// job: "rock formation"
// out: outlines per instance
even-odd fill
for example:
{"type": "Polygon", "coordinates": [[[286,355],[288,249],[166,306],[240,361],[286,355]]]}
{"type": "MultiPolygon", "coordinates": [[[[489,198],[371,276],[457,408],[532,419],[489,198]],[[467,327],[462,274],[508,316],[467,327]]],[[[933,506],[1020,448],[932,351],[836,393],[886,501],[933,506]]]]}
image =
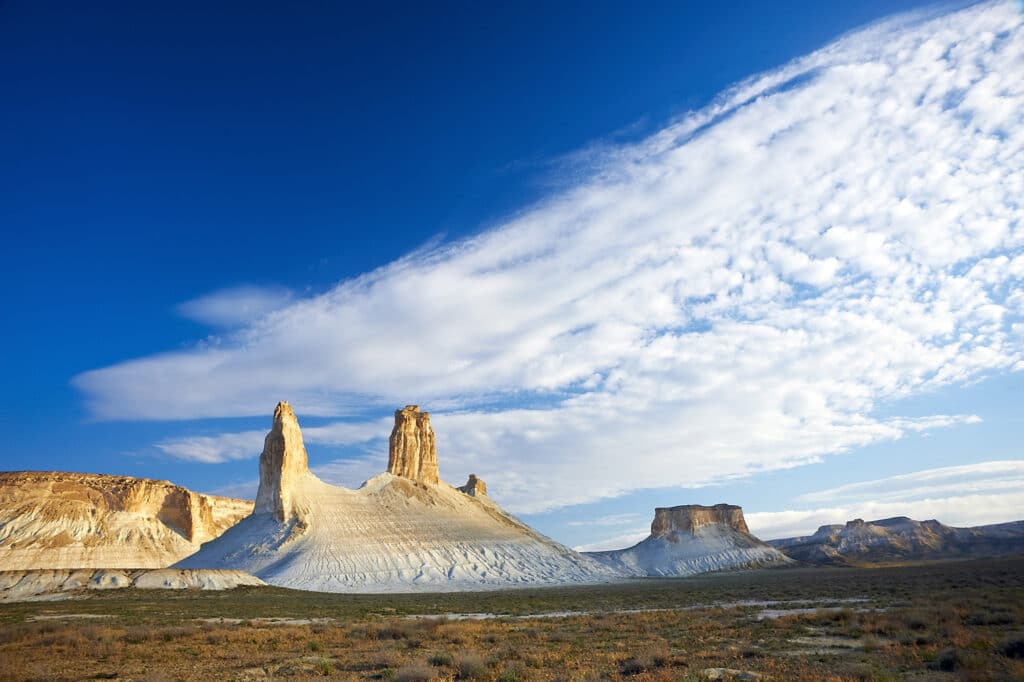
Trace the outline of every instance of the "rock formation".
{"type": "Polygon", "coordinates": [[[611,568],[625,574],[639,576],[678,576],[706,572],[766,566],[779,566],[793,563],[785,555],[750,534],[740,507],[734,505],[718,504],[713,506],[685,505],[668,508],[656,508],[650,536],[634,546],[627,549],[586,553],[611,568]]]}
{"type": "Polygon", "coordinates": [[[254,513],[271,512],[280,522],[295,516],[296,510],[292,491],[299,480],[308,475],[308,459],[297,418],[287,401],[277,403],[274,413],[272,427],[265,439],[259,462],[260,478],[254,513]]]}
{"type": "Polygon", "coordinates": [[[391,442],[388,472],[373,477],[356,490],[325,484],[308,471],[298,471],[305,458],[295,418],[279,406],[260,464],[260,494],[255,513],[177,565],[182,568],[240,569],[278,586],[336,592],[467,590],[517,585],[602,581],[617,577],[615,573],[592,560],[541,535],[507,513],[486,496],[483,482],[471,477],[468,494],[438,480],[434,434],[427,414],[413,405],[397,411],[391,442]]]}
{"type": "Polygon", "coordinates": [[[487,488],[485,482],[477,477],[475,474],[470,474],[467,483],[457,489],[464,493],[475,497],[478,496],[487,496],[487,488]]]}
{"type": "Polygon", "coordinates": [[[417,405],[408,405],[404,408],[395,411],[395,423],[389,441],[389,459],[387,471],[394,475],[429,484],[437,484],[439,480],[435,435],[430,422],[429,413],[421,412],[417,405]]]}
{"type": "Polygon", "coordinates": [[[669,508],[655,508],[655,517],[651,526],[651,536],[660,537],[682,532],[693,534],[701,527],[717,524],[727,526],[741,533],[750,534],[741,507],[727,504],[718,504],[713,506],[695,505],[682,505],[669,508]]]}
{"type": "Polygon", "coordinates": [[[161,568],[182,559],[250,513],[253,507],[251,502],[200,494],[168,482],[128,477],[60,472],[0,472],[0,570],[87,568],[161,568]]]}
{"type": "Polygon", "coordinates": [[[182,589],[223,590],[243,586],[253,586],[266,585],[263,581],[241,571],[163,569],[143,570],[108,569],[45,569],[14,571],[0,571],[0,602],[30,601],[77,598],[87,596],[90,591],[127,588],[148,589],[182,589]]]}
{"type": "Polygon", "coordinates": [[[917,521],[904,516],[867,522],[857,518],[846,523],[821,526],[813,535],[768,541],[792,558],[807,563],[822,565],[860,565],[899,561],[989,556],[1024,552],[1024,521],[969,528],[949,527],[935,520],[917,521]]]}

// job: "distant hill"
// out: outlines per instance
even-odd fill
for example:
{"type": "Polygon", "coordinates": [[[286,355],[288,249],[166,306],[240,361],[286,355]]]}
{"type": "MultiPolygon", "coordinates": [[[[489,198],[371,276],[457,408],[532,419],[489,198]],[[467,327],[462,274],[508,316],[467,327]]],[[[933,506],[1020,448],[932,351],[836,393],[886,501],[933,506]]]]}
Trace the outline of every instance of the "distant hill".
{"type": "Polygon", "coordinates": [[[965,528],[947,526],[936,520],[917,521],[906,517],[895,517],[868,522],[857,518],[846,523],[821,526],[813,535],[772,540],[767,542],[795,560],[816,565],[851,565],[967,557],[997,556],[1024,552],[1024,521],[965,528]]]}
{"type": "Polygon", "coordinates": [[[633,547],[613,551],[591,552],[586,554],[616,571],[628,576],[682,576],[708,572],[770,566],[784,566],[792,563],[784,554],[750,534],[740,507],[726,504],[712,506],[685,505],[668,508],[656,508],[650,536],[633,547]]]}

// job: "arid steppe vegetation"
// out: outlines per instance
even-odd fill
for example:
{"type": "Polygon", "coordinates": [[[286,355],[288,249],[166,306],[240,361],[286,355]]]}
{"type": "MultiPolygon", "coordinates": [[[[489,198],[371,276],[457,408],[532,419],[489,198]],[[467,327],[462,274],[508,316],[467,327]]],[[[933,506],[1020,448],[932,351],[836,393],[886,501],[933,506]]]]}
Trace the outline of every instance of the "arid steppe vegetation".
{"type": "Polygon", "coordinates": [[[314,678],[366,680],[659,680],[758,679],[789,680],[1024,680],[1024,559],[998,559],[863,569],[793,569],[639,581],[610,585],[427,595],[349,595],[312,593],[272,588],[245,588],[219,593],[130,590],[96,593],[66,601],[0,605],[0,680],[99,679],[132,680],[314,678]]]}

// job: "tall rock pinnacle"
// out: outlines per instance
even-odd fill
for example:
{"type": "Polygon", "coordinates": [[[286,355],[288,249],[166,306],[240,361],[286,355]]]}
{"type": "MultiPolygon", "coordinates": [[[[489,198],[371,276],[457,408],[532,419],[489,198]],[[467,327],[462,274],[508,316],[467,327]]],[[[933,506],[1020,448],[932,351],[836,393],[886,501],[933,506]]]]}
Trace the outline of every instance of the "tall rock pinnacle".
{"type": "Polygon", "coordinates": [[[388,472],[394,475],[436,485],[439,481],[435,435],[427,412],[420,412],[418,405],[408,405],[404,408],[395,411],[395,424],[389,440],[389,453],[388,472]]]}
{"type": "Polygon", "coordinates": [[[254,513],[272,512],[278,520],[285,521],[295,514],[294,486],[297,481],[309,474],[307,456],[298,422],[288,402],[279,402],[275,410],[272,428],[265,438],[264,448],[260,456],[260,481],[255,506],[254,513]]]}

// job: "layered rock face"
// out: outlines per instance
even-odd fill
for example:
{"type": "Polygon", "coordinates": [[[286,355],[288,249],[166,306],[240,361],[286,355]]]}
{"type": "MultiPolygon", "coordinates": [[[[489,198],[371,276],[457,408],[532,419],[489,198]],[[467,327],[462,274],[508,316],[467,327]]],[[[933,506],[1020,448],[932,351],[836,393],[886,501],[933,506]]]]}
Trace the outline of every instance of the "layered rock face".
{"type": "Polygon", "coordinates": [[[741,507],[727,504],[718,504],[713,506],[695,505],[682,505],[669,508],[655,508],[655,517],[651,526],[651,535],[656,538],[679,532],[687,532],[692,534],[701,527],[712,525],[720,525],[729,527],[741,533],[749,533],[741,507]]]}
{"type": "Polygon", "coordinates": [[[592,582],[616,578],[616,573],[538,533],[505,512],[485,495],[486,486],[475,476],[459,490],[438,480],[435,438],[428,414],[411,405],[396,412],[387,472],[372,477],[358,491],[326,484],[298,465],[307,461],[294,415],[279,404],[260,464],[261,483],[256,512],[179,564],[181,568],[241,569],[277,586],[332,592],[430,591],[486,589],[516,585],[592,582]]]}
{"type": "Polygon", "coordinates": [[[429,420],[429,413],[421,412],[417,405],[409,405],[395,412],[395,423],[389,441],[389,459],[387,471],[394,475],[433,485],[439,483],[438,465],[435,434],[429,420]]]}
{"type": "Polygon", "coordinates": [[[163,569],[141,570],[111,569],[87,569],[47,569],[8,571],[0,571],[0,602],[30,601],[78,598],[88,595],[88,591],[131,588],[142,589],[182,589],[223,590],[243,586],[258,586],[266,583],[242,571],[235,571],[163,569]]]}
{"type": "Polygon", "coordinates": [[[712,506],[685,505],[668,508],[656,508],[650,536],[634,546],[627,549],[586,553],[611,568],[625,574],[639,576],[678,576],[706,572],[769,566],[781,566],[793,563],[784,554],[750,534],[741,508],[735,505],[720,504],[712,506]]]}
{"type": "Polygon", "coordinates": [[[287,401],[283,401],[276,406],[271,429],[265,438],[264,447],[259,460],[260,481],[254,513],[272,513],[280,522],[295,516],[297,511],[293,491],[299,481],[309,474],[308,459],[297,418],[287,401]]]}
{"type": "Polygon", "coordinates": [[[470,474],[467,482],[465,485],[458,488],[461,492],[475,497],[478,496],[487,496],[487,488],[485,483],[474,474],[470,474]]]}
{"type": "Polygon", "coordinates": [[[949,527],[935,520],[917,521],[904,516],[872,521],[855,519],[843,524],[821,526],[813,535],[769,541],[791,557],[803,562],[821,565],[860,565],[899,561],[991,556],[1024,552],[1024,521],[969,528],[949,527]]]}
{"type": "Polygon", "coordinates": [[[0,477],[0,570],[84,568],[157,568],[166,566],[196,551],[201,544],[214,538],[252,511],[252,502],[200,494],[168,482],[117,476],[55,472],[1,472],[0,477]]]}

